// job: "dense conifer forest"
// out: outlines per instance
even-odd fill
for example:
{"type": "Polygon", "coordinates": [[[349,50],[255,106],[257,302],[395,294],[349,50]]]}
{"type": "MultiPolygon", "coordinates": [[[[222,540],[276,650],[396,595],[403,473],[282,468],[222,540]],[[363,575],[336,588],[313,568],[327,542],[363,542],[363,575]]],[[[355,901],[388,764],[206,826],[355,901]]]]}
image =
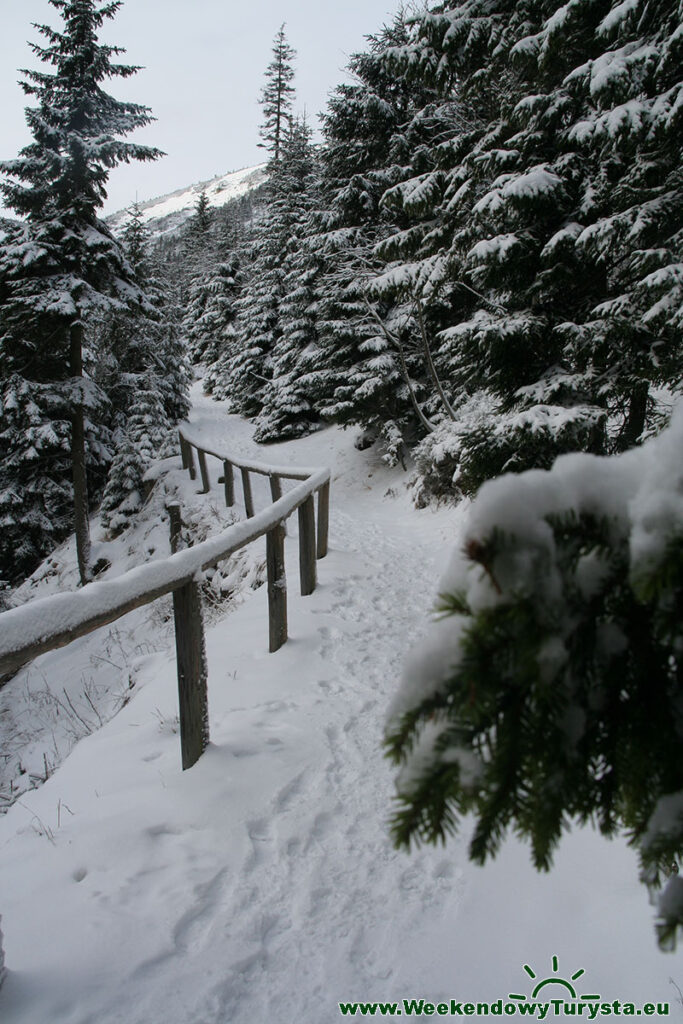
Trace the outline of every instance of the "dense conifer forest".
{"type": "MultiPolygon", "coordinates": [[[[167,428],[186,413],[187,362],[202,369],[206,389],[255,421],[259,441],[292,438],[332,421],[359,426],[364,445],[378,441],[388,463],[418,462],[417,500],[473,495],[482,482],[505,472],[548,466],[562,452],[616,453],[659,430],[681,376],[681,177],[680,24],[677,4],[483,4],[474,2],[439,4],[423,15],[400,14],[350,60],[351,82],[336,89],[323,116],[323,142],[313,146],[310,127],[293,113],[294,52],[280,29],[264,86],[262,138],[271,160],[264,189],[219,211],[200,200],[189,228],[152,246],[134,210],[122,238],[98,238],[97,281],[83,283],[72,310],[84,315],[85,431],[91,508],[103,497],[104,520],[113,530],[139,505],[139,475],[152,452],[162,451],[167,428]]],[[[105,183],[102,170],[68,188],[88,195],[88,209],[47,210],[42,195],[59,184],[46,159],[54,143],[43,122],[46,109],[61,131],[96,136],[107,117],[120,135],[149,117],[144,108],[123,104],[100,116],[94,109],[85,132],[68,120],[79,93],[69,85],[61,113],[51,79],[35,74],[25,90],[39,105],[29,118],[37,141],[4,167],[6,199],[26,221],[5,222],[2,256],[2,438],[9,455],[2,468],[3,576],[14,583],[71,527],[72,477],[68,448],[75,398],[56,337],[77,322],[61,297],[42,298],[53,275],[71,273],[66,254],[57,253],[70,216],[77,218],[87,251],[105,183]]],[[[49,35],[43,58],[61,75],[73,75],[67,35],[49,35]]],[[[154,153],[120,143],[91,160],[149,159],[154,153]]],[[[88,89],[104,76],[134,72],[102,64],[88,89]]]]}
{"type": "MultiPolygon", "coordinates": [[[[683,792],[679,757],[681,602],[683,516],[662,513],[681,502],[675,486],[662,485],[660,506],[645,509],[644,483],[677,480],[671,411],[680,393],[683,367],[683,24],[679,0],[447,0],[415,13],[405,10],[367,40],[322,115],[322,139],[295,110],[295,53],[280,28],[261,98],[268,179],[261,188],[217,210],[202,193],[184,229],[155,239],[135,207],[117,238],[100,216],[108,171],[120,161],[156,159],[159,151],[120,141],[152,116],[145,106],[114,101],[99,86],[108,77],[129,77],[138,69],[113,63],[116,51],[97,42],[97,30],[121,5],[80,0],[49,0],[65,20],[62,32],[43,27],[37,54],[52,71],[25,73],[32,144],[0,167],[7,206],[0,247],[0,575],[10,587],[20,581],[75,528],[82,584],[91,579],[87,516],[97,511],[111,537],[123,531],[143,505],[143,475],[153,459],[176,452],[174,426],[188,414],[190,380],[254,423],[256,442],[297,439],[333,423],[352,426],[360,448],[373,446],[387,465],[406,468],[417,505],[476,497],[467,544],[442,606],[462,636],[456,670],[400,701],[389,734],[390,754],[404,767],[417,750],[415,771],[405,773],[393,826],[397,843],[438,840],[456,829],[461,812],[480,815],[471,854],[480,861],[495,853],[507,828],[531,838],[536,865],[546,868],[569,814],[610,834],[625,826],[642,853],[644,880],[657,885],[681,850],[682,820],[676,803],[658,837],[649,832],[659,797],[683,792]],[[646,679],[654,680],[657,710],[641,721],[646,679]],[[524,471],[550,468],[554,497],[524,471]],[[613,456],[597,474],[591,456],[613,456]],[[462,746],[486,766],[453,755],[462,746]],[[644,544],[657,522],[657,545],[644,544]],[[661,475],[647,476],[650,457],[661,475]]],[[[671,900],[660,934],[669,943],[683,914],[671,900]]]]}

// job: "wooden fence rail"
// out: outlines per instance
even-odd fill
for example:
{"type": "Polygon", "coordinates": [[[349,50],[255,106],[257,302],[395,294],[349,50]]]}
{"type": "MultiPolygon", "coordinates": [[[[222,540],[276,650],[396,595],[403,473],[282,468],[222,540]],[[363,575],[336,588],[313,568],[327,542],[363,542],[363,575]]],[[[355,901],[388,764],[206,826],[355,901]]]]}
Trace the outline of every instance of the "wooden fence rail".
{"type": "Polygon", "coordinates": [[[316,585],[316,560],[327,553],[330,469],[297,469],[249,462],[204,447],[183,430],[179,432],[183,467],[196,479],[194,449],[199,463],[203,493],[208,493],[211,485],[206,456],[211,455],[222,461],[226,506],[234,505],[233,466],[241,471],[247,519],[234,524],[217,535],[185,550],[179,550],[180,509],[177,503],[168,506],[172,554],[168,558],[137,567],[115,579],[92,583],[75,592],[50,596],[0,614],[0,678],[8,675],[39,655],[65,645],[169,593],[173,593],[180,713],[180,728],[183,770],[194,764],[208,744],[207,678],[200,592],[197,582],[199,574],[265,535],[268,582],[269,651],[276,651],[287,641],[287,608],[284,554],[285,521],[297,510],[299,514],[300,579],[302,596],[312,593],[316,585]],[[273,504],[255,514],[250,480],[251,473],[269,476],[273,504]],[[282,479],[297,481],[294,487],[282,495],[282,479]],[[318,493],[318,526],[316,539],[314,495],[318,493]]]}

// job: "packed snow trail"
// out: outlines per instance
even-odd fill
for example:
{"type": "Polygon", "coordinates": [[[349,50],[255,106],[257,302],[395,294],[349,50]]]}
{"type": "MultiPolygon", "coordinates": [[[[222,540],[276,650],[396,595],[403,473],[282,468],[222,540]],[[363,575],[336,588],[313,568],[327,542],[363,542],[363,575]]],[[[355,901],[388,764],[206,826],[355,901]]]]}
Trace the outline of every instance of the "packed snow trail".
{"type": "MultiPolygon", "coordinates": [[[[290,521],[287,545],[290,641],[275,655],[268,655],[265,587],[207,632],[211,745],[192,771],[180,773],[174,665],[171,655],[153,654],[140,669],[133,699],[109,724],[82,742],[45,786],[25,796],[0,823],[0,904],[9,974],[0,995],[2,1024],[318,1024],[339,1019],[339,1000],[494,999],[524,990],[524,962],[547,974],[552,955],[559,955],[562,974],[584,967],[592,990],[617,998],[675,1000],[668,978],[675,965],[655,950],[649,909],[638,884],[633,854],[582,830],[563,844],[554,873],[540,877],[530,868],[528,852],[510,840],[495,863],[480,871],[467,862],[463,841],[406,855],[393,850],[387,832],[393,781],[381,747],[382,723],[406,653],[423,632],[443,562],[456,538],[457,512],[412,509],[400,471],[389,471],[371,452],[357,453],[350,433],[329,430],[298,442],[260,450],[261,461],[333,466],[329,556],[318,563],[319,587],[310,598],[298,597],[296,519],[290,521]]],[[[257,455],[246,425],[201,401],[192,420],[207,440],[239,454],[257,455]]],[[[216,462],[210,461],[216,496],[220,498],[216,462]]],[[[265,481],[256,503],[269,501],[265,481]]]]}

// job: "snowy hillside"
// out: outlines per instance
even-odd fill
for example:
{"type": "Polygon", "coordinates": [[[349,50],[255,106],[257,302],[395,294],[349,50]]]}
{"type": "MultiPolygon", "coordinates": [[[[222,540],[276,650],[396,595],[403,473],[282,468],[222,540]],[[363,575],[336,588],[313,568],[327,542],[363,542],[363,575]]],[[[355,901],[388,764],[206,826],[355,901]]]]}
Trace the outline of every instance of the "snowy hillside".
{"type": "MultiPolygon", "coordinates": [[[[236,199],[261,186],[266,181],[265,164],[232,172],[207,181],[198,183],[165,196],[139,203],[143,216],[143,220],[154,236],[160,236],[171,233],[176,230],[191,217],[194,212],[197,200],[202,191],[206,192],[210,207],[214,208],[223,206],[232,200],[236,199]]],[[[116,233],[126,226],[129,217],[129,211],[125,210],[116,213],[107,218],[107,222],[116,233]]]]}
{"type": "MultiPolygon", "coordinates": [[[[585,969],[585,990],[611,999],[670,1001],[672,1018],[680,1014],[670,976],[681,982],[676,960],[656,951],[651,909],[637,880],[635,857],[621,841],[608,844],[586,828],[563,842],[552,874],[540,876],[530,867],[528,851],[511,839],[496,862],[481,870],[467,862],[464,840],[407,855],[393,851],[385,828],[394,783],[381,749],[383,722],[407,653],[425,631],[438,574],[457,537],[461,517],[457,509],[417,510],[409,502],[402,471],[387,469],[372,451],[357,452],[352,433],[333,428],[259,452],[249,425],[202,398],[195,388],[194,432],[211,443],[272,462],[332,466],[330,553],[319,565],[319,587],[311,597],[298,597],[296,517],[289,522],[287,544],[290,640],[279,653],[268,655],[265,587],[247,591],[234,613],[215,622],[207,632],[211,746],[193,769],[181,773],[172,635],[162,615],[135,621],[133,687],[116,717],[82,741],[43,786],[22,796],[0,822],[0,905],[8,974],[0,994],[2,1024],[267,1024],[318,1024],[340,1018],[339,1000],[495,1000],[525,990],[524,963],[545,974],[557,955],[561,975],[585,969]]],[[[41,658],[31,669],[33,680],[59,696],[77,671],[69,648],[41,658]]],[[[160,528],[123,537],[115,549],[119,569],[165,541],[160,528]]],[[[199,499],[218,511],[223,506],[218,463],[209,458],[214,490],[199,499]]],[[[91,660],[90,672],[120,663],[128,673],[120,646],[91,660]]],[[[265,479],[254,491],[257,508],[269,501],[265,479]]],[[[10,686],[28,687],[26,671],[10,686]]]]}

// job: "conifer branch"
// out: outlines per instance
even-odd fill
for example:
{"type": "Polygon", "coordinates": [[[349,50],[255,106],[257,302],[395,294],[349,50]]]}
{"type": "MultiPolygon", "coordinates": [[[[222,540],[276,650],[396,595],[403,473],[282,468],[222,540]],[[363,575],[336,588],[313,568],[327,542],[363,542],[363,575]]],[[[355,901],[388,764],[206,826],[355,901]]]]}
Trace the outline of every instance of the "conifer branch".
{"type": "Polygon", "coordinates": [[[412,404],[420,421],[428,432],[431,433],[435,430],[434,424],[429,421],[423,412],[418,402],[409,376],[402,343],[398,336],[389,331],[385,324],[371,305],[364,293],[363,298],[365,307],[370,315],[380,327],[389,343],[395,347],[398,352],[403,375],[408,388],[412,404]]]}

